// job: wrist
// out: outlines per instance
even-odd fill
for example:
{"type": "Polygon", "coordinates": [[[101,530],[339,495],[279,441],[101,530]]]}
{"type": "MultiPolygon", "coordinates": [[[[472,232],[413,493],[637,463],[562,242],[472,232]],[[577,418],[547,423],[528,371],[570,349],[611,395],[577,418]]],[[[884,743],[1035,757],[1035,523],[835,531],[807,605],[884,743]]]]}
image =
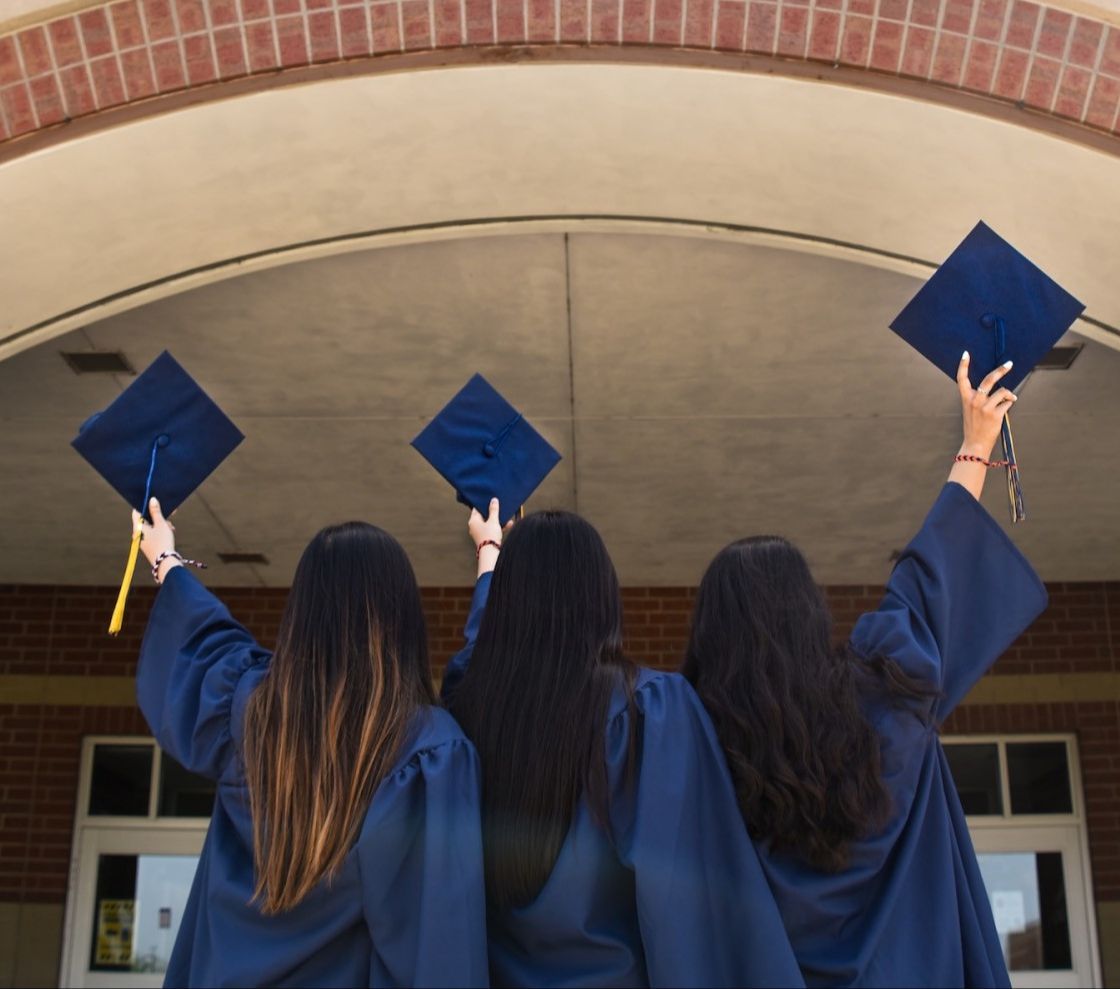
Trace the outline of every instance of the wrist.
{"type": "Polygon", "coordinates": [[[486,573],[491,572],[495,569],[501,547],[494,541],[488,540],[483,542],[478,546],[476,554],[477,560],[477,576],[480,577],[486,573]]]}
{"type": "Polygon", "coordinates": [[[957,455],[974,456],[984,459],[989,459],[995,444],[993,439],[991,444],[966,439],[962,444],[957,455]]]}
{"type": "Polygon", "coordinates": [[[173,569],[184,565],[177,556],[168,556],[159,561],[155,569],[154,578],[157,584],[162,585],[168,573],[173,569]]]}
{"type": "Polygon", "coordinates": [[[197,560],[185,558],[173,549],[161,552],[152,565],[152,579],[158,584],[162,584],[168,572],[178,566],[190,565],[200,569],[206,569],[206,564],[197,560]]]}

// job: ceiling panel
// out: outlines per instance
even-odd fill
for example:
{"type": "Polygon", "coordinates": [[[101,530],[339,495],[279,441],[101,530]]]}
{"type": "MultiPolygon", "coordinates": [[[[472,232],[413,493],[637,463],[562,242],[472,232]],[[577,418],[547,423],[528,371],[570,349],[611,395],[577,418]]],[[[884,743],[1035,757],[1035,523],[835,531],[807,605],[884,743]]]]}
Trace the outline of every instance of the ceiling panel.
{"type": "MultiPolygon", "coordinates": [[[[221,282],[123,314],[0,363],[0,582],[114,583],[123,564],[129,522],[119,499],[68,446],[81,420],[110,402],[128,379],[75,375],[57,354],[61,349],[118,348],[139,368],[168,347],[232,415],[248,438],[178,515],[183,550],[211,561],[210,583],[286,585],[307,539],[323,524],[361,517],[385,526],[404,542],[425,585],[468,584],[473,574],[464,513],[443,481],[407,443],[474,370],[480,370],[527,414],[565,457],[528,507],[577,507],[601,527],[626,584],[691,584],[721,545],[745,533],[774,530],[800,541],[824,582],[871,583],[885,579],[891,552],[906,543],[944,479],[961,434],[954,386],[892,335],[885,326],[916,285],[906,277],[834,259],[701,238],[578,233],[495,236],[356,252],[221,282]],[[216,553],[229,549],[264,552],[269,566],[220,565],[216,553]]],[[[1014,418],[1030,520],[1012,533],[1046,579],[1120,579],[1120,525],[1114,507],[1120,484],[1120,353],[1089,343],[1068,372],[1038,372],[1027,381],[1014,418]]],[[[1006,528],[1001,475],[992,476],[984,502],[1006,528]]]]}

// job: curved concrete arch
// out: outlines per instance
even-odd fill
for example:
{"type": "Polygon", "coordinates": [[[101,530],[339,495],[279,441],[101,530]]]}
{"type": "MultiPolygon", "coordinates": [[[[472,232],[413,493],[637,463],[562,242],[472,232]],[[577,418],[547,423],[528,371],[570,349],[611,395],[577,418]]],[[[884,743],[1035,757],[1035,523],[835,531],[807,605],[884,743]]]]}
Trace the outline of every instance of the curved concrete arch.
{"type": "MultiPolygon", "coordinates": [[[[501,222],[551,217],[554,224],[623,217],[666,218],[712,236],[775,237],[793,249],[854,251],[868,263],[915,263],[914,274],[939,261],[978,218],[984,218],[1087,302],[1089,317],[1106,326],[1120,326],[1120,299],[1113,273],[1113,245],[1120,242],[1120,158],[973,114],[870,92],[785,78],[657,67],[579,64],[498,66],[339,79],[191,107],[70,141],[0,165],[0,199],[5,205],[5,235],[0,245],[0,354],[10,355],[94,319],[231,273],[351,247],[368,235],[417,239],[500,232],[501,222]]],[[[1114,334],[1084,326],[1110,343],[1114,334]]]]}

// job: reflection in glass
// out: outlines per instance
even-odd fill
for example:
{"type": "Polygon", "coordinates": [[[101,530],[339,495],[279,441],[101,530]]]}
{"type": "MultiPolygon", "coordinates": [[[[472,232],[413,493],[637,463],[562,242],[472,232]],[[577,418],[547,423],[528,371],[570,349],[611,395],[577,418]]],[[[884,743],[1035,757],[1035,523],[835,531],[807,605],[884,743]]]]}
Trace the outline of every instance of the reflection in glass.
{"type": "Polygon", "coordinates": [[[153,748],[149,745],[131,745],[97,744],[94,751],[88,813],[94,815],[148,816],[153,748]]]}
{"type": "Polygon", "coordinates": [[[160,816],[181,817],[208,817],[212,814],[215,791],[214,782],[191,773],[164,752],[161,763],[158,812],[160,816]]]}
{"type": "Polygon", "coordinates": [[[1010,971],[1069,970],[1072,966],[1061,852],[1024,853],[982,853],[977,856],[992,907],[996,927],[1010,971]]]}
{"type": "Polygon", "coordinates": [[[142,855],[137,872],[136,893],[135,943],[136,953],[134,971],[165,972],[183,915],[198,862],[198,856],[142,855]]]}
{"type": "Polygon", "coordinates": [[[947,744],[944,749],[965,815],[999,815],[1003,814],[998,747],[996,744],[947,744]]]}
{"type": "Polygon", "coordinates": [[[126,971],[160,973],[165,972],[183,915],[199,856],[180,855],[100,855],[98,865],[90,964],[90,971],[126,971]]]}
{"type": "Polygon", "coordinates": [[[1014,814],[1072,813],[1072,806],[1066,743],[1062,742],[1019,742],[1006,744],[1011,807],[1014,814]]]}

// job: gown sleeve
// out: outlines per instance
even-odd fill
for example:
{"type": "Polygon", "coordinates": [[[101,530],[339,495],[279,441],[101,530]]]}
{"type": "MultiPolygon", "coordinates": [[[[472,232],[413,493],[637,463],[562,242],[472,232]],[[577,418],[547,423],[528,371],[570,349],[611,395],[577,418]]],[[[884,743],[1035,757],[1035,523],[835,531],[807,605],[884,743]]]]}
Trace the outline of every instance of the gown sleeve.
{"type": "Polygon", "coordinates": [[[365,916],[373,947],[369,985],[458,987],[488,985],[486,911],[480,814],[480,770],[476,752],[468,740],[460,738],[424,750],[383,783],[373,800],[378,812],[369,814],[358,844],[365,916]]]}
{"type": "Polygon", "coordinates": [[[466,672],[478,634],[487,601],[493,573],[491,571],[480,576],[476,583],[472,598],[469,615],[464,628],[465,645],[449,662],[444,673],[441,689],[441,697],[446,702],[459,684],[466,672]]]}
{"type": "MultiPolygon", "coordinates": [[[[213,779],[221,778],[234,763],[235,746],[231,736],[235,696],[249,686],[244,674],[255,667],[263,670],[271,655],[230,614],[226,607],[182,566],[168,572],[153,607],[141,647],[137,679],[137,701],[160,747],[191,772],[213,779]]],[[[239,697],[238,711],[243,705],[244,697],[239,697]]]]}
{"type": "Polygon", "coordinates": [[[630,729],[628,713],[617,716],[608,726],[608,759],[612,780],[611,825],[621,862],[633,870],[639,923],[650,986],[804,986],[804,981],[754,847],[744,826],[725,761],[707,714],[689,684],[678,674],[656,675],[635,691],[637,759],[631,783],[626,783],[625,756],[630,729]]]}
{"type": "Polygon", "coordinates": [[[880,654],[895,660],[907,674],[931,687],[939,696],[932,702],[934,723],[941,723],[994,662],[1047,606],[1047,592],[1034,570],[987,511],[959,483],[946,483],[921,528],[895,566],[879,609],[860,617],[851,635],[854,648],[864,655],[880,654]]]}

